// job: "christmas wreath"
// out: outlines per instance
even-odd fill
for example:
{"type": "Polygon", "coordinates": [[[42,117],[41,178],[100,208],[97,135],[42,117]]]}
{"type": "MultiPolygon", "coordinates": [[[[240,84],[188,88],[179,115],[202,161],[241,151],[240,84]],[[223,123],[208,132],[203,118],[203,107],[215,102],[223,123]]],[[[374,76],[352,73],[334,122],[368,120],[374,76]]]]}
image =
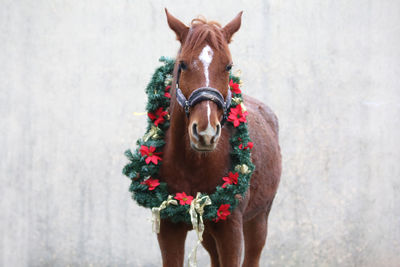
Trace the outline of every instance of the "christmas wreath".
{"type": "MultiPolygon", "coordinates": [[[[132,180],[129,190],[132,194],[132,198],[140,205],[152,209],[153,213],[153,222],[158,220],[158,226],[160,218],[167,218],[173,222],[183,222],[195,224],[193,220],[197,220],[200,214],[201,225],[203,220],[212,220],[216,222],[226,219],[237,206],[240,198],[244,196],[249,186],[252,173],[255,167],[251,160],[251,151],[253,144],[249,136],[246,117],[248,113],[243,103],[240,86],[241,82],[239,77],[231,73],[229,86],[232,91],[232,101],[228,112],[227,127],[232,127],[232,135],[230,140],[231,148],[230,152],[232,168],[225,177],[221,177],[221,185],[216,186],[215,192],[209,195],[199,192],[196,197],[188,195],[184,192],[170,194],[167,183],[161,181],[158,173],[162,162],[162,153],[165,143],[164,139],[165,133],[169,126],[169,108],[171,95],[170,90],[172,82],[172,76],[175,60],[163,57],[159,59],[164,64],[156,70],[146,89],[148,100],[146,108],[148,113],[148,122],[146,134],[137,141],[137,147],[135,151],[127,150],[125,154],[130,162],[123,168],[123,173],[132,180]]],[[[154,229],[157,233],[159,229],[154,229]]]]}

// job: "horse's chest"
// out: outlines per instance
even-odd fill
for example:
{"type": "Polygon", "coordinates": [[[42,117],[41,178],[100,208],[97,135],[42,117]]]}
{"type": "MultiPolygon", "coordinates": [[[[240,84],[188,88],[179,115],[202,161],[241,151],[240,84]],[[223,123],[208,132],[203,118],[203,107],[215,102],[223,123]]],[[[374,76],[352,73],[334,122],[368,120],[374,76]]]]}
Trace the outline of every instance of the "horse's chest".
{"type": "Polygon", "coordinates": [[[184,192],[195,196],[197,192],[212,193],[215,191],[216,186],[221,185],[223,182],[222,177],[226,174],[227,168],[222,164],[210,164],[206,165],[198,164],[189,164],[182,162],[172,162],[174,163],[164,162],[166,163],[162,168],[160,174],[160,179],[168,183],[168,189],[170,193],[184,192]]]}

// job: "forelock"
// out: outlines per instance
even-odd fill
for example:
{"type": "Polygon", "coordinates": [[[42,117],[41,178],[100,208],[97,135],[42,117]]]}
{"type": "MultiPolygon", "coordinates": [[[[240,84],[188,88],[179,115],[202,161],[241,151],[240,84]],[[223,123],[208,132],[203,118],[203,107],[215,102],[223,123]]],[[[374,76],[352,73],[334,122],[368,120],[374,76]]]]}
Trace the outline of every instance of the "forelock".
{"type": "Polygon", "coordinates": [[[203,17],[199,17],[192,20],[190,29],[186,39],[182,48],[182,52],[187,51],[194,50],[201,46],[202,47],[206,43],[216,50],[222,50],[226,44],[226,42],[223,34],[221,25],[217,22],[213,21],[208,21],[203,17]]]}

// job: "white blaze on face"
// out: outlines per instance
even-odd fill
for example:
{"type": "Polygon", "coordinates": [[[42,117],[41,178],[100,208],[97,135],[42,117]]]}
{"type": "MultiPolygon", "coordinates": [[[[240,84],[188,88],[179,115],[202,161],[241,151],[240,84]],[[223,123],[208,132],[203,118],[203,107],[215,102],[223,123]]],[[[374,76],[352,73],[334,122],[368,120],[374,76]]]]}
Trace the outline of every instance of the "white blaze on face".
{"type": "Polygon", "coordinates": [[[210,120],[211,110],[209,101],[207,101],[207,112],[208,124],[206,130],[199,132],[199,135],[205,136],[204,135],[210,136],[214,136],[216,133],[215,129],[211,126],[210,120]]]}
{"type": "Polygon", "coordinates": [[[206,130],[199,132],[199,135],[205,136],[204,135],[210,136],[214,136],[216,133],[215,129],[211,126],[210,120],[211,110],[209,101],[207,101],[207,110],[208,124],[206,130]]]}
{"type": "Polygon", "coordinates": [[[204,73],[206,81],[206,85],[208,88],[209,84],[209,71],[208,69],[210,64],[211,64],[213,57],[213,52],[209,45],[206,45],[203,49],[199,56],[199,60],[202,62],[203,66],[204,73]]]}
{"type": "MultiPolygon", "coordinates": [[[[202,51],[199,56],[199,60],[202,62],[203,66],[204,76],[205,74],[206,85],[204,86],[208,87],[209,85],[209,67],[213,59],[213,52],[209,45],[206,45],[202,50],[202,51]]],[[[210,119],[211,111],[210,104],[211,103],[207,102],[207,112],[208,124],[206,130],[199,132],[200,135],[205,136],[203,135],[214,136],[215,134],[215,129],[211,126],[210,119]]]]}

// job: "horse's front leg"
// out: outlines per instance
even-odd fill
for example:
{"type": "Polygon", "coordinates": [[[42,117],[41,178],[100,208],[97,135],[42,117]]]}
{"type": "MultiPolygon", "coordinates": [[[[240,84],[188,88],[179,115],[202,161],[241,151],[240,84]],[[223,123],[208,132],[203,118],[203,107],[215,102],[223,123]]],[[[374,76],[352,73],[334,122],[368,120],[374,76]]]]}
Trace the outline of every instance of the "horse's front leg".
{"type": "Polygon", "coordinates": [[[189,229],[188,225],[183,223],[173,223],[167,220],[161,220],[160,228],[160,232],[158,235],[158,240],[161,251],[163,263],[163,267],[182,267],[184,262],[184,248],[186,236],[189,229]]]}
{"type": "Polygon", "coordinates": [[[209,229],[211,233],[215,240],[217,248],[219,261],[221,267],[239,267],[241,262],[242,248],[243,229],[242,224],[242,215],[240,211],[236,210],[236,211],[228,217],[226,221],[220,221],[216,223],[210,222],[209,229]]]}

